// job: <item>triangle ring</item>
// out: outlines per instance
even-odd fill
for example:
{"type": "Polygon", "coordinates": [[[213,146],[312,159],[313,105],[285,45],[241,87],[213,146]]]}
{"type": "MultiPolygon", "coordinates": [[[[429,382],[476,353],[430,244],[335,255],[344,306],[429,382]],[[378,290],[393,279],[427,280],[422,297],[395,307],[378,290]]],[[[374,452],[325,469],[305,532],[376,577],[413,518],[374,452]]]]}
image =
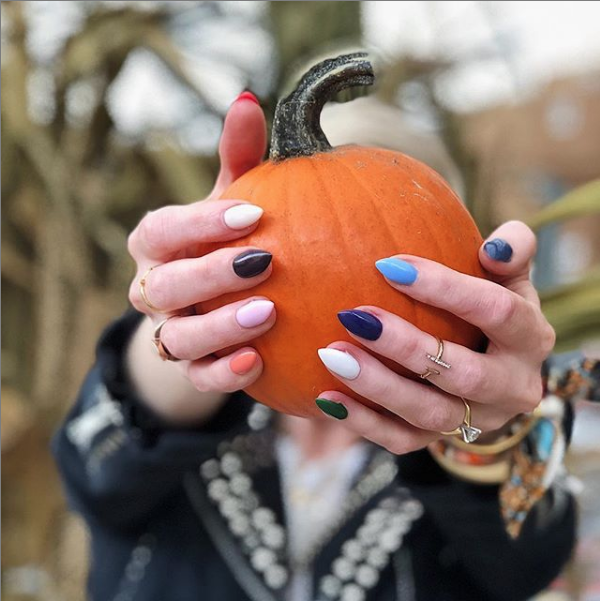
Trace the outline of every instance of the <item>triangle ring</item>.
{"type": "Polygon", "coordinates": [[[463,419],[463,423],[452,431],[445,431],[439,432],[445,436],[458,436],[462,437],[463,441],[468,444],[475,442],[481,434],[482,430],[471,425],[471,409],[469,404],[464,398],[460,397],[465,406],[465,414],[463,419]]]}

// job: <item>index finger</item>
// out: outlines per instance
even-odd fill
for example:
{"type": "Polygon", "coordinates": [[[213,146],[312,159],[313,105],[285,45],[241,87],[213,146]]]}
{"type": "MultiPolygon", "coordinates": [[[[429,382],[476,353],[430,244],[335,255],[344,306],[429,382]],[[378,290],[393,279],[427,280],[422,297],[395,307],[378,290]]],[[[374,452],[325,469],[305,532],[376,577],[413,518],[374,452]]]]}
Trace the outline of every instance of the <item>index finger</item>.
{"type": "Polygon", "coordinates": [[[399,255],[378,261],[376,266],[392,286],[413,298],[427,304],[447,311],[478,327],[494,342],[500,346],[525,348],[530,349],[538,346],[540,341],[531,334],[537,332],[535,307],[516,293],[500,285],[490,281],[458,272],[434,261],[414,256],[399,255]]]}
{"type": "Polygon", "coordinates": [[[163,207],[147,214],[129,236],[128,249],[134,259],[155,262],[165,261],[181,250],[200,244],[229,241],[246,235],[254,229],[263,212],[261,208],[242,200],[206,200],[187,205],[172,205],[163,207]]]}

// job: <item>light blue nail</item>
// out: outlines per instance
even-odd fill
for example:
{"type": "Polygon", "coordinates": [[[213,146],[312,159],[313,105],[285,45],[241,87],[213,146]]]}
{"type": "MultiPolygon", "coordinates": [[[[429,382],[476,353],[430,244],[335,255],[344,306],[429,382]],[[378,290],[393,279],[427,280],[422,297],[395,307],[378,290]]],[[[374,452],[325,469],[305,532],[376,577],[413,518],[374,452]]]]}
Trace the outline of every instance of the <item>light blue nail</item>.
{"type": "Polygon", "coordinates": [[[416,281],[418,273],[417,269],[414,266],[407,262],[396,258],[387,258],[376,261],[375,266],[383,276],[395,283],[406,285],[411,285],[416,281]]]}

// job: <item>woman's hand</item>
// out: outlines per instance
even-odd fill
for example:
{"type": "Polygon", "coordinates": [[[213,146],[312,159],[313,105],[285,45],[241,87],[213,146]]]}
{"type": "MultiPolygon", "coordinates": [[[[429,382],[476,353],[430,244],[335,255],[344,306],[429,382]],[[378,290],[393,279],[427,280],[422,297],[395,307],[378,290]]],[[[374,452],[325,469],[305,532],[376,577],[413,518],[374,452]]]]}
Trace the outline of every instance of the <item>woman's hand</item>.
{"type": "MultiPolygon", "coordinates": [[[[430,375],[428,379],[432,386],[397,375],[366,351],[350,343],[335,342],[319,354],[328,369],[351,389],[389,410],[387,415],[378,413],[346,395],[336,391],[322,391],[318,405],[327,413],[342,419],[346,413],[345,425],[353,431],[397,454],[416,450],[441,437],[440,431],[452,431],[463,422],[465,407],[460,397],[467,399],[472,411],[471,423],[485,434],[499,429],[518,414],[532,411],[542,399],[541,364],[553,349],[555,334],[541,312],[538,296],[529,278],[530,263],[535,253],[535,235],[521,222],[509,222],[500,227],[480,249],[480,261],[495,281],[488,281],[462,274],[432,261],[402,254],[377,264],[391,287],[417,300],[448,311],[481,329],[490,340],[485,355],[445,340],[443,358],[452,369],[438,368],[439,374],[430,375]]],[[[365,347],[400,364],[415,373],[422,373],[428,367],[438,367],[426,358],[426,353],[436,356],[438,345],[436,339],[398,316],[376,307],[362,306],[339,314],[340,320],[352,336],[365,347]]]]}
{"type": "Polygon", "coordinates": [[[128,368],[140,395],[158,414],[173,422],[197,422],[212,413],[227,393],[246,387],[259,377],[263,367],[261,357],[250,345],[217,359],[213,353],[230,346],[249,342],[271,328],[275,321],[274,304],[268,299],[252,296],[203,315],[187,310],[196,304],[229,292],[250,289],[271,275],[271,256],[267,249],[224,247],[209,253],[202,252],[203,245],[222,243],[245,236],[255,229],[263,210],[240,200],[216,200],[229,184],[261,161],[266,147],[264,114],[252,96],[245,92],[233,104],[227,116],[220,144],[221,171],[214,189],[208,199],[185,206],[168,206],[147,214],[130,235],[128,249],[136,263],[137,273],[130,286],[129,298],[135,308],[149,317],[134,336],[128,355],[128,368]],[[169,315],[160,332],[160,339],[165,348],[179,362],[162,362],[151,346],[154,328],[169,315]],[[142,291],[139,283],[143,277],[145,281],[142,291]]]}

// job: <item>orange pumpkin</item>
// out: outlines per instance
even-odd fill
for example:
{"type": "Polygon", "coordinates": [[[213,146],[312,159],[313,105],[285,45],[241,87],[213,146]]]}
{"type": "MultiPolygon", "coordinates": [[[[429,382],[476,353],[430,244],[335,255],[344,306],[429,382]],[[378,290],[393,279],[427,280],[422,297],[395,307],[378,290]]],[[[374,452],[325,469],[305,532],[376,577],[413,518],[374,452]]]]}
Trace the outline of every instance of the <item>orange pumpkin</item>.
{"type": "MultiPolygon", "coordinates": [[[[425,165],[399,152],[348,145],[331,149],[317,121],[323,105],[332,94],[351,85],[364,85],[373,82],[372,66],[360,53],[323,61],[305,75],[296,91],[278,104],[273,127],[270,160],[245,174],[223,193],[223,198],[241,198],[265,209],[257,230],[230,246],[250,246],[273,253],[273,273],[267,281],[248,291],[224,295],[199,307],[204,312],[251,295],[263,295],[275,303],[277,319],[273,329],[251,343],[264,359],[264,373],[247,391],[254,398],[282,412],[303,416],[322,415],[313,401],[325,390],[339,390],[357,398],[355,394],[329,373],[318,358],[317,350],[337,340],[357,341],[351,338],[335,316],[339,311],[372,304],[402,316],[426,332],[472,348],[479,348],[484,340],[480,331],[450,314],[418,302],[390,287],[375,267],[376,260],[402,253],[433,259],[463,273],[484,277],[477,255],[482,239],[473,220],[452,190],[438,174],[425,165]]],[[[389,359],[380,358],[387,366],[404,375],[412,375],[389,359]]]]}

